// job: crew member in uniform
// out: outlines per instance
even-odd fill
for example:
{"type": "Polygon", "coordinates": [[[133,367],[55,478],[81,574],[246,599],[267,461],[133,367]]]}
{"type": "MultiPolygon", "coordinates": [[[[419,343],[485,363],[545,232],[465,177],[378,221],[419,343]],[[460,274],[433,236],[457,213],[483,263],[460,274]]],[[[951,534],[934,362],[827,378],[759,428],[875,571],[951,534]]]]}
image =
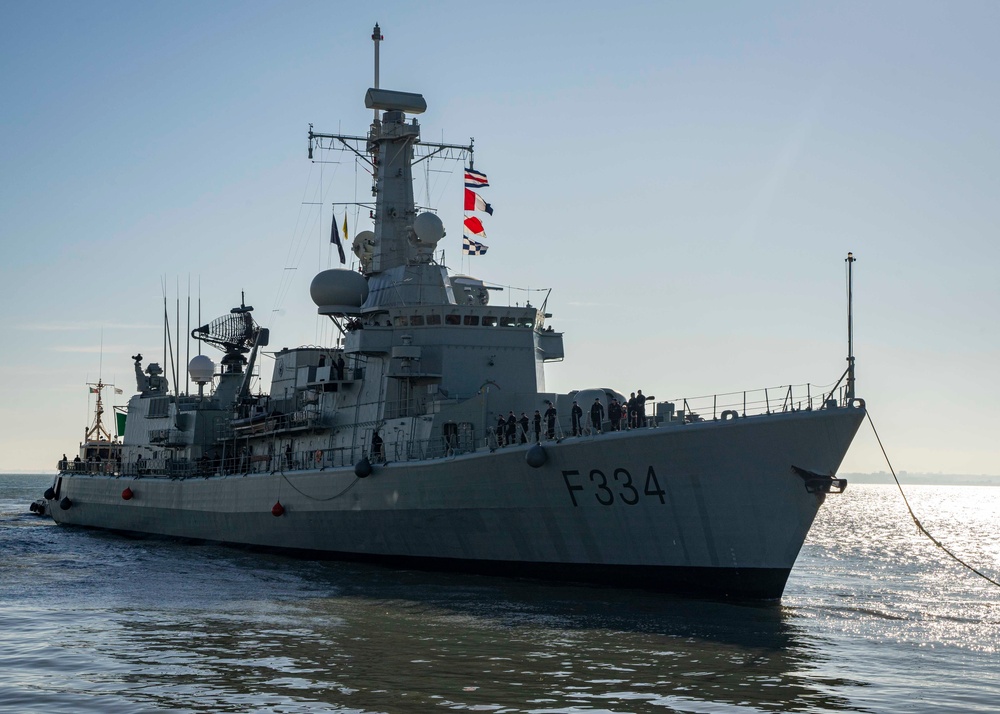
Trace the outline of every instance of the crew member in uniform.
{"type": "Polygon", "coordinates": [[[616,398],[613,398],[608,408],[608,415],[612,431],[616,431],[620,430],[620,424],[622,413],[622,409],[621,405],[616,398]]]}
{"type": "Polygon", "coordinates": [[[540,443],[541,425],[542,418],[539,410],[535,410],[533,417],[533,422],[535,438],[536,443],[540,443]]]}
{"type": "Polygon", "coordinates": [[[572,426],[572,435],[575,436],[582,434],[581,422],[583,411],[576,400],[574,402],[571,410],[572,426]]]}
{"type": "Polygon", "coordinates": [[[379,430],[375,430],[372,435],[371,444],[371,449],[373,460],[384,462],[385,460],[384,445],[383,440],[378,431],[379,430]]]}
{"type": "Polygon", "coordinates": [[[529,419],[525,412],[522,412],[519,422],[521,431],[520,438],[520,443],[527,443],[527,438],[529,426],[529,419]]]}
{"type": "Polygon", "coordinates": [[[605,412],[604,407],[599,398],[596,398],[590,410],[590,413],[592,425],[595,432],[600,433],[603,421],[604,414],[605,412]]]}
{"type": "Polygon", "coordinates": [[[517,420],[513,411],[510,411],[506,421],[506,443],[513,446],[516,442],[517,420]]]}
{"type": "Polygon", "coordinates": [[[550,404],[544,415],[546,420],[547,432],[547,439],[555,439],[555,428],[557,412],[553,404],[550,404]]]}

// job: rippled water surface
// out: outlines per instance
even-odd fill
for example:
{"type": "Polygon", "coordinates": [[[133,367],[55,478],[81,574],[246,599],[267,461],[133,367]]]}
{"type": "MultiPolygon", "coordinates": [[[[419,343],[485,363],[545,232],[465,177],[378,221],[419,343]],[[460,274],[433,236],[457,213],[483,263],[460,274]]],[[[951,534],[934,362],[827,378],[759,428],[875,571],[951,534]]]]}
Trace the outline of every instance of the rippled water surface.
{"type": "MultiPolygon", "coordinates": [[[[0,475],[0,712],[419,712],[443,710],[505,712],[996,712],[1000,701],[1000,590],[953,563],[915,529],[894,486],[852,485],[843,496],[830,496],[793,571],[782,603],[756,606],[682,600],[633,591],[561,586],[492,578],[420,573],[330,562],[316,563],[213,546],[123,537],[54,525],[27,512],[27,505],[50,483],[48,477],[0,475]]],[[[1000,487],[908,487],[911,504],[933,535],[995,579],[1000,577],[1000,487]]]]}

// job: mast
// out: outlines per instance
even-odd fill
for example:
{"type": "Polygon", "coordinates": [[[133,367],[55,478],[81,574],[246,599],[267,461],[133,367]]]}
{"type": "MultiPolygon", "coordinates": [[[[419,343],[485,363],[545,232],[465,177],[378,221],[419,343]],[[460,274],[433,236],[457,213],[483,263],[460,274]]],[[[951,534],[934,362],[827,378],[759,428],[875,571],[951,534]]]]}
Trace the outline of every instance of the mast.
{"type": "MultiPolygon", "coordinates": [[[[379,89],[379,44],[384,38],[381,34],[379,25],[376,23],[373,29],[372,39],[374,43],[374,88],[379,89]]],[[[374,109],[373,124],[378,124],[378,109],[374,109]]]]}
{"type": "Polygon", "coordinates": [[[845,262],[847,263],[848,290],[848,373],[846,386],[848,403],[851,403],[855,397],[855,360],[853,352],[853,265],[855,259],[852,252],[849,252],[845,262]]]}
{"type": "Polygon", "coordinates": [[[312,160],[314,148],[345,150],[352,152],[371,167],[374,210],[370,207],[374,236],[365,239],[361,269],[371,285],[365,308],[411,305],[428,302],[432,304],[451,303],[453,299],[445,268],[434,260],[434,252],[445,231],[440,219],[429,210],[419,211],[414,201],[413,164],[432,157],[472,162],[472,141],[468,146],[421,141],[420,126],[415,116],[427,110],[426,102],[422,94],[381,88],[380,75],[380,43],[384,39],[377,23],[371,35],[374,46],[374,85],[365,94],[365,107],[373,111],[373,120],[367,135],[362,137],[315,132],[310,123],[308,138],[308,156],[312,160]],[[420,214],[429,214],[418,222],[420,214]]]}
{"type": "Polygon", "coordinates": [[[94,441],[112,441],[111,435],[102,423],[102,417],[104,412],[102,400],[102,395],[103,389],[107,386],[114,386],[104,384],[100,378],[97,384],[87,383],[93,387],[97,395],[94,424],[85,432],[85,442],[94,441]]]}

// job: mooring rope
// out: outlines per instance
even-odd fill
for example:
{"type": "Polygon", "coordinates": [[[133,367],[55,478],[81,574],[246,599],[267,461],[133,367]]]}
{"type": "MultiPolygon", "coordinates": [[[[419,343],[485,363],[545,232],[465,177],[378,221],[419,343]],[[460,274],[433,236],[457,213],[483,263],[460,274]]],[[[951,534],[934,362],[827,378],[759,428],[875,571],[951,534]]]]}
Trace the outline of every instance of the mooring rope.
{"type": "Polygon", "coordinates": [[[909,513],[917,528],[950,557],[963,566],[994,585],[1000,587],[1000,582],[991,578],[961,559],[933,536],[921,523],[911,508],[883,445],[870,415],[870,411],[866,411],[866,415],[875,435],[884,457],[909,513]]]}
{"type": "MultiPolygon", "coordinates": [[[[350,484],[337,494],[326,498],[319,498],[306,493],[300,489],[293,483],[288,478],[286,474],[282,471],[281,475],[283,480],[292,488],[297,492],[307,498],[314,501],[321,502],[329,501],[337,498],[343,495],[357,484],[359,479],[356,475],[355,478],[350,484]]],[[[280,480],[279,482],[279,489],[280,487],[280,480]]]]}

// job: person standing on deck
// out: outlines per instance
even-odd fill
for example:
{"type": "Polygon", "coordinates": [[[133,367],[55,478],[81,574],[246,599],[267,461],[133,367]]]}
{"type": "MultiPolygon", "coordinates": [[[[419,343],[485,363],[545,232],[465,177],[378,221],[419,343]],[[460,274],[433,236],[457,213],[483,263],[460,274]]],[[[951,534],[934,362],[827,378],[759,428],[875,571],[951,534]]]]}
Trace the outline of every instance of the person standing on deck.
{"type": "Polygon", "coordinates": [[[555,428],[557,412],[553,404],[550,403],[548,408],[545,413],[545,416],[547,428],[547,439],[555,439],[555,428]]]}
{"type": "Polygon", "coordinates": [[[622,409],[621,405],[616,398],[613,398],[608,408],[608,415],[610,422],[612,431],[619,431],[622,414],[622,409]]]}
{"type": "Polygon", "coordinates": [[[575,436],[582,434],[581,422],[583,411],[576,400],[574,402],[571,410],[572,430],[572,435],[575,436]]]}
{"type": "Polygon", "coordinates": [[[524,411],[522,413],[519,422],[521,432],[520,437],[520,443],[527,443],[528,435],[529,423],[529,419],[524,411]]]}
{"type": "Polygon", "coordinates": [[[384,442],[377,429],[373,431],[371,442],[371,452],[373,460],[380,462],[385,462],[385,457],[384,442]]]}
{"type": "Polygon", "coordinates": [[[605,410],[600,398],[596,398],[590,410],[591,421],[593,428],[596,433],[601,433],[601,431],[605,410]]]}
{"type": "Polygon", "coordinates": [[[536,443],[540,443],[541,426],[542,418],[539,410],[535,410],[533,420],[535,439],[536,443]]]}

